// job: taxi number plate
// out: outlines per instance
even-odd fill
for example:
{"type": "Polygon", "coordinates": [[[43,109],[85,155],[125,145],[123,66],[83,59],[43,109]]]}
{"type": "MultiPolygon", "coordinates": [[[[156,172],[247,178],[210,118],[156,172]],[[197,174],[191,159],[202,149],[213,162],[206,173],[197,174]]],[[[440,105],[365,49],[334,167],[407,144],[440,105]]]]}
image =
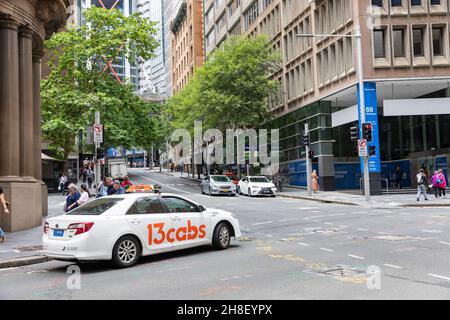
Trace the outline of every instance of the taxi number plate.
{"type": "Polygon", "coordinates": [[[64,233],[64,230],[56,229],[55,228],[53,235],[55,237],[63,237],[64,233]]]}

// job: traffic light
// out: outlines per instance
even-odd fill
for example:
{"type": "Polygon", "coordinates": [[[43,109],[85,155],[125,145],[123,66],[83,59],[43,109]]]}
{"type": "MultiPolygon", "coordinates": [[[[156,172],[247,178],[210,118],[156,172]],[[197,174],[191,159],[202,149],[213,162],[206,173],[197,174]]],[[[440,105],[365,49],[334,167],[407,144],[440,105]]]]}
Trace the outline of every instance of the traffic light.
{"type": "Polygon", "coordinates": [[[104,149],[100,147],[96,149],[96,151],[97,159],[104,158],[105,154],[104,156],[104,149]]]}
{"type": "Polygon", "coordinates": [[[314,159],[314,151],[312,150],[311,149],[308,153],[308,158],[310,159],[314,159]]]}
{"type": "Polygon", "coordinates": [[[372,124],[370,123],[363,123],[362,127],[363,135],[363,139],[367,140],[367,142],[371,142],[372,140],[372,124]]]}
{"type": "Polygon", "coordinates": [[[376,154],[376,147],[374,146],[369,146],[369,156],[375,156],[376,154]]]}
{"type": "Polygon", "coordinates": [[[351,141],[358,141],[359,137],[358,131],[358,127],[356,125],[355,127],[351,127],[350,130],[351,141]]]}
{"type": "Polygon", "coordinates": [[[309,134],[305,134],[305,133],[304,131],[302,135],[303,145],[304,147],[308,146],[309,148],[310,144],[309,134]]]}

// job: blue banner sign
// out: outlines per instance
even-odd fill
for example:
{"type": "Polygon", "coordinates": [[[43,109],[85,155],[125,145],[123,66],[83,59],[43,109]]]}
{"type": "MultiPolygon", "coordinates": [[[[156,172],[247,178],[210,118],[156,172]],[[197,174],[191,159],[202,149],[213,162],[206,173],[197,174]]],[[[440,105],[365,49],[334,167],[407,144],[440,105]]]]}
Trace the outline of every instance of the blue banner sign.
{"type": "MultiPolygon", "coordinates": [[[[376,83],[369,82],[365,82],[364,85],[365,107],[365,123],[372,123],[372,141],[368,143],[368,150],[372,146],[374,146],[376,151],[375,155],[369,158],[369,172],[374,173],[381,173],[380,158],[379,133],[378,114],[377,100],[376,83]]],[[[358,84],[357,89],[359,124],[360,132],[360,137],[362,137],[361,120],[360,96],[359,91],[359,86],[358,84]]],[[[364,172],[364,162],[361,156],[361,172],[364,172]]]]}

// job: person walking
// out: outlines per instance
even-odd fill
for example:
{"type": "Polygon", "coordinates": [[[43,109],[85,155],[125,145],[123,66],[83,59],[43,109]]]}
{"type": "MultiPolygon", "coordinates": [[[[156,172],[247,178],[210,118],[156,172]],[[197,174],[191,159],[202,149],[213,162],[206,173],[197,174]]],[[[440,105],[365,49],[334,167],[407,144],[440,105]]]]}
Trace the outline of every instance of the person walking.
{"type": "Polygon", "coordinates": [[[313,171],[311,175],[312,188],[314,193],[317,193],[319,189],[319,185],[318,180],[319,178],[316,170],[313,170],[313,171]]]}
{"type": "Polygon", "coordinates": [[[80,206],[88,202],[89,202],[91,195],[88,188],[85,184],[82,184],[80,188],[81,190],[81,195],[78,201],[77,202],[78,205],[76,206],[80,206]]]}
{"type": "Polygon", "coordinates": [[[398,165],[395,171],[394,170],[395,178],[395,185],[397,189],[402,189],[403,176],[403,172],[399,166],[398,165]]]}
{"type": "Polygon", "coordinates": [[[439,198],[444,197],[446,197],[446,192],[447,182],[444,174],[442,169],[439,169],[437,173],[435,182],[438,190],[439,198]]]}
{"type": "Polygon", "coordinates": [[[437,181],[438,171],[435,171],[434,174],[431,179],[431,183],[430,187],[434,189],[436,199],[437,197],[438,199],[439,188],[437,184],[437,181]]]}
{"type": "Polygon", "coordinates": [[[87,177],[88,187],[91,188],[92,188],[92,184],[94,180],[95,176],[94,171],[90,168],[88,168],[86,172],[86,179],[87,177]]]}
{"type": "MultiPolygon", "coordinates": [[[[9,214],[9,211],[7,206],[7,202],[4,197],[4,194],[2,186],[0,186],[0,207],[3,209],[3,213],[8,214],[9,214]]],[[[3,231],[0,226],[0,242],[4,242],[5,240],[5,235],[3,231]]]]}
{"type": "Polygon", "coordinates": [[[134,184],[129,180],[128,176],[126,176],[125,175],[124,180],[121,184],[122,187],[126,190],[131,186],[134,184]]]}
{"type": "Polygon", "coordinates": [[[59,191],[61,191],[63,196],[64,194],[65,196],[65,191],[67,182],[68,180],[66,175],[62,172],[61,171],[59,182],[59,191]]]}
{"type": "Polygon", "coordinates": [[[69,193],[66,198],[65,211],[65,212],[69,212],[77,207],[78,207],[78,200],[79,200],[81,196],[79,192],[77,190],[77,186],[73,183],[68,186],[69,193]]]}
{"type": "Polygon", "coordinates": [[[424,173],[424,169],[419,169],[421,170],[417,173],[416,178],[418,192],[417,193],[417,201],[420,201],[420,197],[421,193],[423,193],[425,201],[426,201],[430,200],[427,197],[427,185],[428,183],[426,174],[424,173]]]}

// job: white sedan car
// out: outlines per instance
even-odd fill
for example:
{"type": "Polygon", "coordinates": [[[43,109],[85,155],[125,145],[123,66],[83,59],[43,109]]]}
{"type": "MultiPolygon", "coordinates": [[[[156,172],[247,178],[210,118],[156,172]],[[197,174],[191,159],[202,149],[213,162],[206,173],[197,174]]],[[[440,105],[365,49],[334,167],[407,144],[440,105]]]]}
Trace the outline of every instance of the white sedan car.
{"type": "Polygon", "coordinates": [[[264,176],[246,176],[241,179],[238,184],[238,189],[240,194],[244,194],[249,196],[249,197],[261,195],[276,197],[277,188],[273,183],[264,176]]]}
{"type": "Polygon", "coordinates": [[[211,245],[217,250],[229,248],[231,236],[236,238],[241,236],[238,219],[231,213],[218,209],[207,208],[181,196],[169,194],[153,194],[139,193],[104,197],[92,201],[63,215],[46,220],[42,239],[44,255],[60,260],[74,261],[93,260],[111,260],[117,267],[129,267],[137,263],[140,257],[165,252],[205,245],[211,245]]]}

